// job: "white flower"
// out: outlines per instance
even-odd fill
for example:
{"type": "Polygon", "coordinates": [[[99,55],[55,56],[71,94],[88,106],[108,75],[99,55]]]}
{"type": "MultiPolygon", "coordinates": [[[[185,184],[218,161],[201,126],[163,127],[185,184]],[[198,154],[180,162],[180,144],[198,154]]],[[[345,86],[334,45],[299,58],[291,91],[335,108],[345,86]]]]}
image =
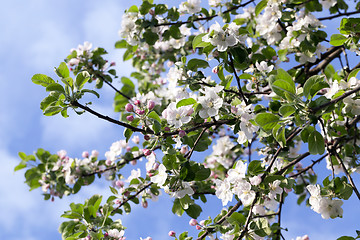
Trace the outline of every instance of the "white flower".
{"type": "Polygon", "coordinates": [[[109,230],[108,233],[109,236],[115,238],[120,238],[124,236],[124,230],[119,231],[118,229],[111,229],[113,230],[109,230]]]}
{"type": "Polygon", "coordinates": [[[190,106],[182,106],[178,108],[176,108],[176,104],[177,103],[173,102],[168,105],[168,107],[163,111],[162,115],[163,119],[164,117],[170,125],[174,125],[175,128],[178,128],[187,123],[190,122],[191,118],[190,116],[193,111],[192,107],[190,106]]]}
{"type": "Polygon", "coordinates": [[[233,192],[239,197],[245,207],[251,204],[255,198],[256,193],[254,192],[256,191],[251,190],[251,185],[249,182],[243,180],[239,181],[238,181],[234,187],[233,192]]]}
{"type": "Polygon", "coordinates": [[[235,156],[235,154],[230,150],[236,145],[230,140],[229,136],[225,136],[218,139],[216,145],[213,145],[213,151],[212,156],[216,157],[216,161],[221,164],[226,168],[228,168],[233,164],[233,160],[235,156]]]}
{"type": "Polygon", "coordinates": [[[265,61],[261,61],[260,63],[256,62],[255,65],[258,70],[262,73],[266,73],[272,71],[274,67],[273,65],[268,66],[267,62],[265,61]]]}
{"type": "Polygon", "coordinates": [[[200,117],[205,119],[209,117],[213,117],[217,115],[220,108],[222,107],[223,103],[223,99],[217,95],[223,88],[223,86],[219,86],[215,87],[205,87],[205,90],[201,90],[201,92],[205,93],[205,95],[198,98],[198,102],[201,104],[202,108],[199,113],[200,117]]]}
{"type": "Polygon", "coordinates": [[[242,181],[241,180],[246,177],[245,176],[247,168],[247,163],[241,162],[243,161],[238,161],[234,169],[230,169],[228,172],[228,176],[227,178],[230,183],[234,183],[238,181],[242,181]]]}
{"type": "Polygon", "coordinates": [[[226,50],[229,46],[233,46],[237,44],[238,41],[235,36],[224,31],[218,22],[214,23],[216,24],[211,25],[209,32],[210,33],[206,35],[201,39],[205,42],[210,42],[213,46],[217,46],[217,50],[221,52],[226,51],[226,50]]]}
{"type": "Polygon", "coordinates": [[[183,13],[187,13],[194,14],[200,11],[201,11],[201,5],[200,7],[201,0],[189,0],[186,2],[182,2],[179,7],[179,12],[183,13]]]}
{"type": "Polygon", "coordinates": [[[226,179],[223,181],[216,179],[215,182],[216,186],[215,187],[216,191],[215,193],[218,198],[222,200],[222,202],[223,206],[227,205],[228,201],[232,201],[233,195],[233,194],[230,188],[231,185],[230,184],[226,179]]]}
{"type": "Polygon", "coordinates": [[[138,178],[141,176],[141,171],[140,169],[134,170],[134,168],[131,172],[131,174],[126,181],[127,182],[131,182],[131,180],[138,178]]]}
{"type": "Polygon", "coordinates": [[[336,5],[337,1],[338,0],[319,0],[319,1],[325,9],[328,9],[336,5]]]}
{"type": "Polygon", "coordinates": [[[276,180],[268,185],[270,185],[270,191],[269,195],[272,196],[273,199],[277,194],[281,194],[283,191],[283,190],[280,186],[281,182],[280,180],[276,180]]]}
{"type": "Polygon", "coordinates": [[[166,171],[166,167],[162,164],[161,163],[158,169],[158,174],[154,176],[153,176],[150,178],[152,182],[157,184],[157,185],[161,187],[162,186],[163,186],[166,181],[168,175],[167,175],[166,171]]]}
{"type": "Polygon", "coordinates": [[[185,195],[189,195],[190,196],[194,194],[194,191],[188,182],[182,182],[181,188],[176,191],[173,195],[173,197],[179,198],[183,198],[185,195]]]}
{"type": "Polygon", "coordinates": [[[345,109],[344,107],[343,112],[347,112],[346,113],[350,112],[355,115],[359,115],[360,113],[360,99],[355,99],[355,100],[350,97],[348,97],[343,100],[343,101],[345,105],[345,109]]]}

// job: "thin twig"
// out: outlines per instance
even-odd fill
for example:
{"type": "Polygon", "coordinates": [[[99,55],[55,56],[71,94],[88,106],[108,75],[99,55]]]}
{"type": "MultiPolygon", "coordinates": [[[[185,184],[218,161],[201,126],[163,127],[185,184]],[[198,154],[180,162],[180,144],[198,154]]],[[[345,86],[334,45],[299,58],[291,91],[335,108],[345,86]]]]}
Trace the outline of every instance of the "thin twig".
{"type": "Polygon", "coordinates": [[[234,73],[235,77],[237,81],[238,87],[240,94],[246,105],[248,105],[248,101],[245,96],[242,90],[239,77],[238,76],[233,62],[233,58],[231,53],[230,52],[228,53],[230,61],[229,63],[234,73]]]}
{"type": "Polygon", "coordinates": [[[356,11],[344,13],[341,13],[339,14],[327,17],[318,18],[319,21],[328,20],[330,20],[338,17],[345,16],[349,16],[355,14],[360,13],[360,10],[358,10],[356,11]]]}
{"type": "Polygon", "coordinates": [[[193,147],[191,149],[184,157],[188,159],[190,159],[192,154],[193,153],[195,148],[199,142],[202,136],[205,132],[207,130],[206,126],[201,132],[198,137],[194,143],[193,147]]]}
{"type": "Polygon", "coordinates": [[[100,118],[115,124],[122,126],[131,130],[134,132],[138,132],[145,133],[153,134],[153,131],[151,130],[146,130],[137,128],[131,125],[114,119],[107,116],[101,114],[93,110],[88,107],[83,105],[76,101],[72,101],[74,102],[71,102],[71,106],[78,107],[100,118]]]}

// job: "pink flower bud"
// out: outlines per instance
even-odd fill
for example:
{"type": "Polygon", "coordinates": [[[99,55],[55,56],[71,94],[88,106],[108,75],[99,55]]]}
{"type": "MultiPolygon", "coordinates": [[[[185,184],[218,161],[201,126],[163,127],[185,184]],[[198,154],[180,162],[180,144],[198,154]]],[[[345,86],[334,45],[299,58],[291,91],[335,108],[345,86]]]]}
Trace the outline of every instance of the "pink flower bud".
{"type": "Polygon", "coordinates": [[[122,188],[124,186],[124,182],[120,180],[118,180],[115,182],[115,186],[119,188],[122,188]]]}
{"type": "Polygon", "coordinates": [[[277,56],[273,56],[272,59],[274,61],[275,61],[279,58],[277,56]]]}
{"type": "Polygon", "coordinates": [[[108,237],[108,233],[106,232],[104,235],[104,237],[108,237]]]}
{"type": "Polygon", "coordinates": [[[292,191],[292,189],[284,188],[284,190],[287,194],[288,193],[292,191]]]}
{"type": "Polygon", "coordinates": [[[93,150],[91,153],[91,157],[95,157],[94,158],[98,157],[99,153],[97,150],[93,150]]]}
{"type": "Polygon", "coordinates": [[[115,62],[111,62],[110,65],[111,66],[116,66],[116,63],[115,62]]]}
{"type": "Polygon", "coordinates": [[[144,135],[144,139],[147,141],[150,140],[150,136],[148,135],[144,135]]]}
{"type": "Polygon", "coordinates": [[[88,158],[89,157],[89,153],[86,151],[85,150],[82,154],[83,159],[84,158],[88,158]]]}
{"type": "Polygon", "coordinates": [[[145,156],[147,156],[151,155],[152,151],[148,149],[143,149],[143,152],[145,156]]]}
{"type": "Polygon", "coordinates": [[[198,223],[196,219],[192,219],[189,221],[189,225],[192,226],[196,226],[198,223]]]}
{"type": "Polygon", "coordinates": [[[141,104],[140,100],[135,100],[134,103],[136,106],[140,105],[141,104]]]}
{"type": "Polygon", "coordinates": [[[137,162],[136,160],[132,160],[131,162],[130,160],[130,164],[134,166],[135,164],[136,166],[137,162]]]}
{"type": "Polygon", "coordinates": [[[180,130],[179,132],[179,136],[182,137],[183,137],[187,134],[186,133],[184,130],[180,130]]]}
{"type": "Polygon", "coordinates": [[[214,74],[217,74],[219,70],[218,66],[217,66],[213,68],[212,71],[214,74]]]}
{"type": "Polygon", "coordinates": [[[188,146],[185,146],[181,147],[180,153],[184,155],[185,153],[186,155],[187,149],[188,151],[187,147],[188,146]]]}
{"type": "Polygon", "coordinates": [[[142,203],[142,207],[145,208],[149,207],[148,206],[148,202],[147,201],[143,201],[142,203]]]}
{"type": "Polygon", "coordinates": [[[155,170],[157,170],[159,166],[159,163],[155,162],[157,163],[154,163],[153,168],[155,170]]]}
{"type": "Polygon", "coordinates": [[[156,105],[154,101],[150,100],[149,100],[147,104],[147,108],[150,110],[152,110],[155,106],[156,105]]]}
{"type": "Polygon", "coordinates": [[[196,225],[196,229],[199,230],[201,230],[201,226],[200,225],[196,225]]]}
{"type": "Polygon", "coordinates": [[[175,231],[169,231],[168,235],[171,237],[175,237],[176,235],[175,231]]]}
{"type": "Polygon", "coordinates": [[[132,121],[134,120],[134,116],[132,115],[130,115],[126,117],[127,120],[131,122],[132,121]]]}
{"type": "Polygon", "coordinates": [[[169,127],[165,127],[164,130],[166,131],[170,131],[170,128],[169,127]]]}
{"type": "Polygon", "coordinates": [[[133,108],[134,109],[132,104],[128,103],[127,105],[126,103],[125,110],[128,112],[133,112],[133,108]]]}
{"type": "Polygon", "coordinates": [[[126,149],[127,152],[131,151],[131,147],[129,146],[127,146],[126,149]]]}
{"type": "Polygon", "coordinates": [[[105,161],[105,165],[109,166],[112,165],[112,161],[108,159],[108,160],[105,161]]]}
{"type": "Polygon", "coordinates": [[[200,225],[205,226],[205,220],[201,220],[200,223],[200,225]]]}
{"type": "Polygon", "coordinates": [[[139,115],[143,115],[145,112],[145,111],[141,109],[137,109],[135,112],[139,115]]]}
{"type": "Polygon", "coordinates": [[[148,237],[143,240],[152,240],[152,238],[150,237],[148,237]]]}
{"type": "Polygon", "coordinates": [[[302,240],[309,240],[309,239],[308,235],[304,235],[302,238],[302,240]]]}
{"type": "Polygon", "coordinates": [[[194,109],[192,108],[190,108],[187,114],[187,116],[190,116],[194,111],[194,109]]]}

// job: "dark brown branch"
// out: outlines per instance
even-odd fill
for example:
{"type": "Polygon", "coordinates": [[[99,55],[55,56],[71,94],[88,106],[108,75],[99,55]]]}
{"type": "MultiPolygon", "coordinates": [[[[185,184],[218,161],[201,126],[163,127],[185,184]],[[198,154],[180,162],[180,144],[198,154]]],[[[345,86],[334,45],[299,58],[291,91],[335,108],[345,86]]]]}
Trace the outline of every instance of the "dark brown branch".
{"type": "Polygon", "coordinates": [[[149,133],[149,134],[153,134],[153,131],[151,130],[146,130],[137,128],[131,125],[114,119],[107,116],[105,116],[93,110],[88,107],[83,105],[76,101],[74,101],[69,104],[74,107],[78,107],[100,118],[115,124],[122,126],[131,130],[134,132],[140,132],[144,134],[149,133]]]}
{"type": "Polygon", "coordinates": [[[117,210],[129,201],[135,198],[142,192],[152,185],[153,183],[151,182],[145,185],[138,191],[133,195],[130,196],[119,205],[118,207],[114,208],[112,212],[114,213],[117,210]]]}
{"type": "Polygon", "coordinates": [[[184,157],[188,159],[190,159],[192,154],[193,153],[195,148],[199,142],[202,136],[205,132],[207,130],[206,126],[201,132],[198,137],[194,143],[193,147],[191,149],[184,157]]]}
{"type": "Polygon", "coordinates": [[[330,154],[328,153],[327,153],[315,161],[312,162],[312,164],[303,169],[297,173],[289,177],[295,178],[300,175],[309,170],[310,169],[312,169],[314,165],[320,162],[324,159],[326,159],[324,158],[330,154]]]}
{"type": "Polygon", "coordinates": [[[342,166],[343,170],[345,173],[348,179],[351,186],[358,198],[360,201],[360,194],[351,176],[347,170],[345,165],[344,164],[343,160],[342,160],[336,151],[337,150],[333,150],[332,153],[336,158],[340,165],[342,166]]]}
{"type": "Polygon", "coordinates": [[[252,211],[254,206],[257,201],[258,196],[259,198],[259,193],[257,192],[253,201],[250,207],[250,208],[245,224],[243,229],[240,234],[240,235],[237,239],[237,240],[241,240],[245,235],[248,229],[249,223],[250,225],[250,221],[252,218],[252,211]]]}
{"type": "MultiPolygon", "coordinates": [[[[243,202],[239,201],[236,203],[237,204],[233,206],[220,220],[216,222],[217,225],[221,224],[233,213],[243,204],[241,203],[243,202]]],[[[209,228],[208,230],[207,228],[204,233],[195,240],[201,240],[205,238],[210,232],[209,228]]]]}
{"type": "Polygon", "coordinates": [[[342,51],[343,47],[344,46],[339,46],[341,47],[333,47],[337,49],[335,51],[331,53],[327,56],[315,67],[310,70],[309,69],[308,75],[311,76],[318,74],[321,70],[325,69],[325,68],[329,63],[340,55],[342,51]]]}
{"type": "Polygon", "coordinates": [[[329,106],[333,104],[335,104],[340,101],[354,93],[360,90],[360,86],[359,86],[354,89],[345,93],[337,98],[330,101],[315,108],[310,109],[310,112],[314,114],[318,111],[329,106]]]}
{"type": "Polygon", "coordinates": [[[318,18],[319,21],[328,20],[329,20],[339,17],[344,16],[348,16],[353,15],[359,13],[360,13],[360,11],[358,10],[356,11],[351,12],[339,13],[339,14],[327,17],[318,18]]]}
{"type": "Polygon", "coordinates": [[[305,158],[311,154],[308,152],[307,152],[303,154],[298,157],[292,161],[280,170],[279,171],[275,173],[275,175],[279,175],[283,174],[286,170],[293,166],[297,163],[304,159],[305,158]]]}
{"type": "Polygon", "coordinates": [[[230,52],[228,53],[230,61],[229,63],[234,73],[235,77],[237,81],[238,87],[240,94],[246,105],[248,105],[248,101],[245,96],[242,90],[239,77],[238,77],[235,66],[234,66],[232,54],[230,52]]]}

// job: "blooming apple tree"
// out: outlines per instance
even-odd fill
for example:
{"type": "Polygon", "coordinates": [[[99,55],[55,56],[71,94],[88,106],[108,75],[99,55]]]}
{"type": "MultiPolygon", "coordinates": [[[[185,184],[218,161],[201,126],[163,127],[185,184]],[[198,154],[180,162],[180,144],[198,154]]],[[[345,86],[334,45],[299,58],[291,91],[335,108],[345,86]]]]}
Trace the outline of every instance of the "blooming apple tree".
{"type": "MultiPolygon", "coordinates": [[[[150,0],[144,0],[140,6],[133,6],[125,11],[119,33],[122,39],[115,43],[116,48],[125,50],[122,60],[131,60],[135,71],[129,76],[119,77],[113,67],[104,57],[107,52],[102,48],[95,48],[87,42],[71,50],[71,54],[55,69],[58,79],[35,73],[31,81],[45,88],[48,94],[39,105],[45,116],[60,114],[68,118],[67,111],[72,110],[79,114],[87,113],[124,129],[124,137],[113,143],[105,154],[83,152],[81,158],[70,157],[64,150],[54,154],[40,148],[32,155],[20,153],[21,162],[14,170],[26,168],[25,179],[31,189],[41,188],[46,201],[78,193],[81,188],[91,184],[98,178],[104,177],[109,181],[111,196],[106,199],[99,195],[94,195],[83,203],[72,203],[62,216],[69,220],[62,223],[59,229],[63,239],[126,239],[126,227],[121,224],[121,214],[130,213],[134,203],[148,207],[148,201],[156,199],[161,192],[173,199],[172,212],[180,216],[184,213],[192,218],[189,224],[199,230],[198,236],[170,231],[169,236],[178,239],[283,239],[281,217],[285,198],[291,194],[298,195],[298,204],[307,205],[323,219],[341,218],[343,201],[351,197],[360,198],[353,176],[360,173],[360,144],[358,124],[360,120],[360,81],[356,78],[360,68],[359,58],[360,18],[355,18],[360,8],[359,4],[342,0],[189,0],[169,5],[150,0]],[[82,99],[85,94],[100,96],[97,89],[108,87],[114,90],[114,111],[119,113],[119,119],[110,118],[97,111],[82,99]],[[206,213],[206,198],[218,198],[223,210],[216,216],[197,220],[201,212],[206,213]],[[331,35],[326,32],[325,24],[342,17],[337,33],[331,35]],[[318,164],[325,161],[330,175],[324,179],[317,179],[318,164]],[[127,164],[134,164],[145,158],[145,167],[126,171],[127,164]],[[209,154],[199,154],[194,158],[193,153],[205,151],[209,154]]],[[[360,239],[360,232],[355,237],[343,236],[338,239],[360,239]]],[[[310,239],[307,235],[296,239],[310,239]]]]}

